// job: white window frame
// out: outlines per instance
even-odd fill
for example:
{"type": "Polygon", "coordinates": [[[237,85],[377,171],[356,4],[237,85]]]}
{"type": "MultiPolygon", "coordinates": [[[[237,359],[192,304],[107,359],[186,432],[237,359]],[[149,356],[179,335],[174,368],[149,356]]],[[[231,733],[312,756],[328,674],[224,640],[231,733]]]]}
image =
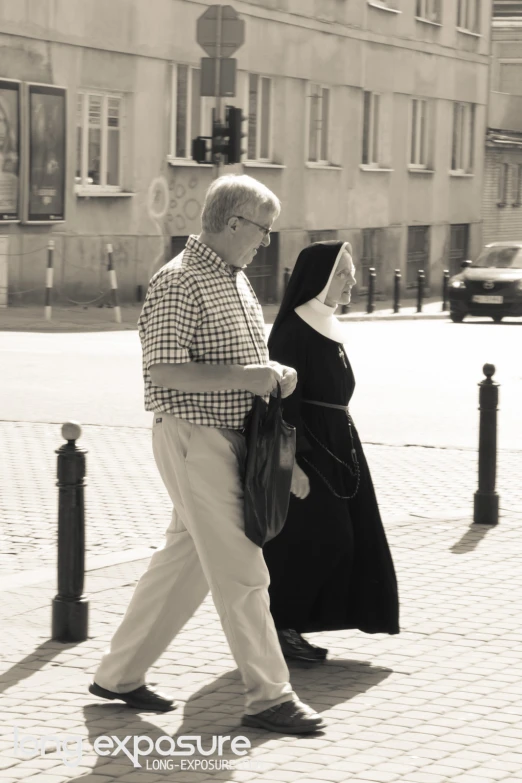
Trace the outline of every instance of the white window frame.
{"type": "Polygon", "coordinates": [[[380,10],[398,14],[403,12],[396,8],[397,0],[367,0],[367,4],[372,7],[380,10]]]}
{"type": "Polygon", "coordinates": [[[410,123],[409,146],[409,169],[428,169],[430,161],[431,115],[429,98],[412,97],[410,103],[410,123]],[[416,105],[416,112],[413,111],[416,105]],[[414,125],[414,116],[415,118],[415,128],[414,125]]]}
{"type": "Polygon", "coordinates": [[[456,25],[458,29],[479,35],[481,28],[480,22],[481,8],[481,0],[457,0],[457,20],[456,25]]]}
{"type": "Polygon", "coordinates": [[[441,24],[441,0],[416,0],[416,18],[435,24],[441,24]]]}
{"type": "Polygon", "coordinates": [[[461,102],[455,101],[452,105],[452,137],[450,169],[452,173],[464,175],[472,174],[474,169],[474,165],[476,113],[475,104],[466,102],[461,102]],[[455,140],[457,149],[455,150],[455,140]]]}
{"type": "MultiPolygon", "coordinates": [[[[75,175],[75,190],[79,192],[91,191],[95,193],[103,192],[110,193],[120,193],[123,189],[123,152],[125,128],[124,123],[125,96],[121,93],[86,89],[79,89],[77,95],[82,101],[81,121],[82,135],[81,162],[81,171],[80,176],[75,175]],[[89,116],[89,96],[101,97],[102,101],[100,123],[100,184],[88,183],[88,146],[89,116]],[[109,131],[108,124],[108,105],[109,99],[119,99],[119,131],[120,135],[118,169],[120,181],[118,185],[107,185],[107,145],[109,131]]],[[[74,128],[78,129],[78,105],[77,105],[76,124],[74,128]]],[[[74,142],[77,146],[77,137],[74,142]]]]}
{"type": "Polygon", "coordinates": [[[273,158],[273,127],[274,105],[274,79],[260,73],[252,72],[248,72],[246,77],[245,96],[245,104],[246,134],[246,161],[272,162],[273,158]],[[257,76],[258,80],[258,84],[256,114],[256,144],[255,157],[249,157],[250,136],[250,76],[257,76]],[[269,98],[268,147],[268,157],[261,156],[262,106],[262,91],[261,87],[263,79],[268,81],[270,93],[269,98]]]}
{"type": "Polygon", "coordinates": [[[203,100],[200,96],[200,128],[192,129],[192,94],[193,90],[192,85],[194,72],[201,71],[199,67],[186,63],[174,63],[172,68],[171,95],[170,149],[169,158],[174,161],[192,161],[192,140],[201,134],[201,128],[203,121],[203,100]],[[185,134],[185,142],[186,156],[176,156],[177,134],[177,102],[178,66],[187,67],[187,102],[185,134]]]}
{"type": "Polygon", "coordinates": [[[381,145],[381,129],[382,103],[381,98],[383,94],[369,90],[363,90],[362,133],[362,140],[363,148],[361,151],[361,160],[363,166],[375,168],[379,168],[381,163],[381,156],[382,152],[381,145]],[[365,102],[366,93],[370,95],[370,106],[368,128],[368,141],[367,152],[368,160],[364,161],[365,102]]]}
{"type": "Polygon", "coordinates": [[[307,82],[306,105],[306,160],[308,166],[330,166],[331,144],[332,91],[331,85],[313,82],[307,82]],[[314,90],[320,92],[320,117],[317,130],[318,138],[317,146],[318,150],[317,160],[311,159],[310,138],[311,123],[312,119],[311,110],[311,99],[317,96],[314,90]],[[324,146],[323,108],[323,103],[324,91],[328,91],[328,103],[326,123],[326,143],[324,146]],[[325,145],[327,157],[320,157],[325,145]]]}

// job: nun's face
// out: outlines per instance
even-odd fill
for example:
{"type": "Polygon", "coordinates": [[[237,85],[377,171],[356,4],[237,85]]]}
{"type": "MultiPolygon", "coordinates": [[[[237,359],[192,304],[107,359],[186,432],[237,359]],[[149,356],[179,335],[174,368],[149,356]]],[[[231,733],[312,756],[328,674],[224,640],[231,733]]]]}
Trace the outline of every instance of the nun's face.
{"type": "Polygon", "coordinates": [[[345,248],[340,259],[333,277],[325,299],[325,304],[331,307],[341,304],[349,304],[351,297],[351,289],[356,284],[355,271],[355,267],[351,256],[345,248]]]}

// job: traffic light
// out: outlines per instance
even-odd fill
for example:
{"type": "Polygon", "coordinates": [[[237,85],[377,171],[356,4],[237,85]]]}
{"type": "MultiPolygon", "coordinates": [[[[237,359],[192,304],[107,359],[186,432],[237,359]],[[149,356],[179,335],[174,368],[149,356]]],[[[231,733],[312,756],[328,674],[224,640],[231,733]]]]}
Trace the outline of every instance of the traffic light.
{"type": "Polygon", "coordinates": [[[240,163],[242,154],[246,151],[241,149],[241,143],[246,134],[242,132],[242,125],[247,119],[239,108],[226,105],[224,124],[215,120],[215,110],[212,111],[212,137],[206,137],[200,136],[192,140],[192,159],[199,163],[212,163],[216,165],[222,162],[226,164],[240,163]],[[211,148],[207,148],[207,140],[211,141],[211,148]]]}
{"type": "Polygon", "coordinates": [[[215,112],[213,109],[212,114],[212,162],[215,164],[219,164],[221,155],[226,155],[228,144],[228,128],[223,124],[215,120],[215,112]]]}
{"type": "Polygon", "coordinates": [[[198,137],[192,140],[192,159],[198,163],[208,163],[210,162],[207,155],[207,141],[206,137],[198,137]]]}
{"type": "Polygon", "coordinates": [[[226,134],[228,137],[228,143],[225,150],[225,154],[227,157],[227,163],[232,164],[241,162],[241,157],[244,151],[241,147],[242,140],[247,134],[242,132],[242,124],[247,118],[243,116],[241,109],[233,106],[226,106],[226,118],[225,122],[226,130],[226,134]]]}

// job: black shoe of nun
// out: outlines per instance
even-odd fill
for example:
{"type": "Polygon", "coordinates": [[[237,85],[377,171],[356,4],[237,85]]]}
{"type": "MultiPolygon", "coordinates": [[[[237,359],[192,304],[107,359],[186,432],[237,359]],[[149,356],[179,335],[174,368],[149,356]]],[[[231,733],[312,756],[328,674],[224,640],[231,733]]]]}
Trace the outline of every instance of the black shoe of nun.
{"type": "Polygon", "coordinates": [[[309,662],[321,662],[325,660],[329,650],[310,644],[303,636],[293,629],[284,629],[277,632],[280,644],[284,657],[289,660],[309,662]]]}

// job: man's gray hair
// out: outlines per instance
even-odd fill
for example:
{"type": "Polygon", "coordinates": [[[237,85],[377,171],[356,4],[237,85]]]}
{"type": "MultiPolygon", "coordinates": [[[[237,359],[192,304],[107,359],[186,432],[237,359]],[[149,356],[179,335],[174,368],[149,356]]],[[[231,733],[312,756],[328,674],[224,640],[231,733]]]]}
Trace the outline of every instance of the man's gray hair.
{"type": "Polygon", "coordinates": [[[235,215],[253,219],[259,209],[264,209],[275,220],[280,213],[281,207],[279,199],[264,185],[250,176],[229,174],[218,178],[212,183],[207,192],[201,218],[203,231],[210,233],[218,233],[223,231],[229,218],[235,215]]]}

